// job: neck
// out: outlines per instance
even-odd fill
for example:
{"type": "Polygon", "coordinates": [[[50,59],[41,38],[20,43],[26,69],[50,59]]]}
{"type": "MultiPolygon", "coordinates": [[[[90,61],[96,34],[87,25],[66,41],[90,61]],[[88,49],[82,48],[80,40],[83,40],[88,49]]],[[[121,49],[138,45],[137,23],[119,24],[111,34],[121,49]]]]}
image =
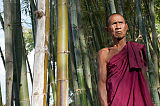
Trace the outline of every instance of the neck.
{"type": "Polygon", "coordinates": [[[125,36],[124,38],[120,40],[116,39],[113,39],[114,45],[115,46],[119,49],[117,50],[121,50],[126,44],[126,41],[125,36]]]}

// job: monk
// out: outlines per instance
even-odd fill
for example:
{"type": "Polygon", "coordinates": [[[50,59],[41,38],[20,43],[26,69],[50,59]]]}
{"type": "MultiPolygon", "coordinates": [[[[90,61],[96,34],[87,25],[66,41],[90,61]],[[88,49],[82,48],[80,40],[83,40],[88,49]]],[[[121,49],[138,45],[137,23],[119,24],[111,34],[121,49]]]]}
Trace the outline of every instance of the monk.
{"type": "Polygon", "coordinates": [[[101,106],[153,106],[150,94],[149,81],[148,81],[146,73],[147,59],[146,55],[145,46],[142,44],[137,43],[133,42],[127,42],[125,37],[128,27],[127,23],[126,23],[124,17],[119,14],[116,13],[109,16],[107,25],[106,30],[112,37],[114,44],[112,47],[106,48],[101,49],[98,54],[98,88],[99,98],[101,106]]]}

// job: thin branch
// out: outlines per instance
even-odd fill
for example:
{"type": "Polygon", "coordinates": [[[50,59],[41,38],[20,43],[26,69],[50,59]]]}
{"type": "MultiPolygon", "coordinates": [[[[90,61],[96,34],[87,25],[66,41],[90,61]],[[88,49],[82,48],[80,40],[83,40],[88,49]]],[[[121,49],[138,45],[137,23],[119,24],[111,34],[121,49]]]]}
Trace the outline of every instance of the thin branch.
{"type": "Polygon", "coordinates": [[[0,21],[3,29],[4,31],[4,21],[0,12],[0,21]]]}
{"type": "Polygon", "coordinates": [[[3,53],[1,47],[0,48],[0,54],[5,68],[5,61],[3,53]]]}

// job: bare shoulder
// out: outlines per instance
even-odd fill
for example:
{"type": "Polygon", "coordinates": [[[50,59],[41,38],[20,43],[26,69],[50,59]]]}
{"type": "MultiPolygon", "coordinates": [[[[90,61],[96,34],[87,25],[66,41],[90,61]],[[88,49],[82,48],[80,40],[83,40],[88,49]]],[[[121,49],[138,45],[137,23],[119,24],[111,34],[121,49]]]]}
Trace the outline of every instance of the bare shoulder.
{"type": "Polygon", "coordinates": [[[109,49],[108,48],[104,48],[100,50],[99,49],[98,56],[108,54],[109,53],[109,49]]]}
{"type": "Polygon", "coordinates": [[[106,60],[107,56],[108,58],[109,53],[109,49],[107,48],[102,48],[104,49],[99,50],[98,55],[98,59],[103,60],[101,59],[106,60]]]}

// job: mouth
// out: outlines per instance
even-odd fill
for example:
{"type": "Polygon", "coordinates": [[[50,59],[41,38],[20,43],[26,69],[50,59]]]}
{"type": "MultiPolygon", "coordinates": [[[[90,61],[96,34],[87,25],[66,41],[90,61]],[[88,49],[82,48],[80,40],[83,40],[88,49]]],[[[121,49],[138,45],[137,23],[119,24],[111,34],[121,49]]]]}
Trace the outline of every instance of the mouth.
{"type": "Polygon", "coordinates": [[[116,31],[116,33],[121,34],[123,32],[119,31],[116,31]]]}

